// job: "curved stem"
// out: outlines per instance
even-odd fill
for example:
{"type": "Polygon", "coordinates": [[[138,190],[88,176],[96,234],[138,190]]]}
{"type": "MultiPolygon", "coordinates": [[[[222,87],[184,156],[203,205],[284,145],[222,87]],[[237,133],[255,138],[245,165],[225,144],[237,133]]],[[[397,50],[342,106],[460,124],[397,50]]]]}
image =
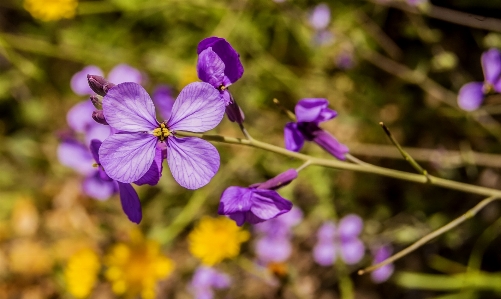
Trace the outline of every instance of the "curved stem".
{"type": "Polygon", "coordinates": [[[389,264],[405,256],[428,242],[438,236],[454,228],[465,221],[471,218],[475,215],[483,208],[490,203],[495,200],[499,200],[500,198],[492,196],[483,200],[471,209],[469,210],[461,216],[452,221],[446,225],[436,230],[431,233],[426,235],[411,245],[385,260],[379,263],[358,271],[358,275],[362,275],[366,273],[371,272],[381,267],[389,264]]]}
{"type": "Polygon", "coordinates": [[[485,196],[492,196],[501,197],[501,190],[493,189],[444,179],[430,175],[426,176],[395,170],[384,168],[366,163],[362,165],[331,159],[325,159],[313,157],[303,154],[287,150],[283,148],[253,139],[251,140],[246,139],[214,135],[178,131],[174,133],[181,137],[198,137],[210,141],[231,144],[243,145],[258,148],[293,158],[305,161],[310,161],[310,165],[314,165],[331,168],[356,171],[381,175],[407,181],[425,184],[425,183],[450,189],[485,196]]]}

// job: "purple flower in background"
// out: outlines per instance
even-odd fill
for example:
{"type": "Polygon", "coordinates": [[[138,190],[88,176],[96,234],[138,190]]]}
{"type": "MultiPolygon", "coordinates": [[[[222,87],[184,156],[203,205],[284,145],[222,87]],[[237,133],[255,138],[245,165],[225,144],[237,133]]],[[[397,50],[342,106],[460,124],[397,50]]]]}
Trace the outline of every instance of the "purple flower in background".
{"type": "Polygon", "coordinates": [[[220,272],[213,268],[204,266],[200,266],[195,272],[190,285],[189,289],[193,294],[195,299],[210,299],[214,297],[214,293],[213,289],[224,289],[229,287],[231,283],[231,280],[229,276],[225,274],[220,272]]]}
{"type": "Polygon", "coordinates": [[[316,6],[315,7],[310,14],[309,18],[309,22],[312,27],[318,31],[326,29],[330,22],[331,18],[331,12],[329,6],[325,3],[321,3],[316,6]]]}
{"type": "Polygon", "coordinates": [[[201,80],[210,84],[220,92],[221,96],[225,103],[228,117],[232,122],[242,123],[244,119],[243,113],[229,92],[228,87],[242,77],[244,70],[243,66],[240,61],[240,56],[235,50],[224,38],[214,37],[210,37],[203,40],[198,44],[197,51],[198,56],[197,67],[198,76],[201,80]]]}
{"type": "Polygon", "coordinates": [[[429,1],[427,0],[407,0],[407,2],[410,6],[414,6],[415,7],[425,3],[429,1]]]}
{"type": "Polygon", "coordinates": [[[338,55],[336,56],[335,61],[336,66],[340,69],[345,70],[351,69],[354,67],[355,63],[354,58],[352,53],[347,51],[343,51],[338,55]]]}
{"type": "MultiPolygon", "coordinates": [[[[74,74],[71,80],[70,84],[72,89],[76,94],[81,95],[90,95],[94,93],[88,84],[87,75],[95,75],[103,77],[104,76],[103,72],[99,67],[92,65],[84,67],[81,71],[74,74]]],[[[112,82],[115,84],[126,82],[133,82],[141,84],[144,79],[140,71],[126,64],[119,64],[113,68],[110,72],[108,76],[108,81],[112,82]]]]}
{"type": "Polygon", "coordinates": [[[364,256],[365,247],[363,243],[358,237],[363,228],[363,220],[358,216],[354,214],[351,214],[344,217],[339,221],[337,228],[335,222],[327,222],[322,225],[317,232],[317,242],[313,250],[313,256],[315,261],[322,266],[329,266],[334,264],[337,257],[339,255],[345,263],[350,265],[358,263],[364,256]]]}
{"type": "Polygon", "coordinates": [[[319,127],[319,123],[329,120],[337,116],[337,112],[328,108],[328,100],[320,98],[307,98],[299,101],[295,107],[295,111],[297,122],[290,122],[286,124],[284,131],[285,147],[289,150],[298,152],[302,147],[305,140],[312,141],[316,143],[339,160],[344,160],[346,154],[349,150],[345,145],[341,143],[333,136],[319,127]]]}
{"type": "Polygon", "coordinates": [[[292,252],[291,237],[292,236],[291,229],[302,221],[303,215],[300,209],[294,206],[289,212],[268,221],[254,225],[255,231],[261,236],[256,243],[255,248],[258,261],[264,264],[283,262],[289,258],[292,252]]]}
{"type": "Polygon", "coordinates": [[[220,204],[218,210],[218,214],[223,215],[227,215],[236,222],[238,226],[243,225],[246,221],[252,224],[254,224],[268,220],[290,211],[292,207],[292,203],[279,195],[275,190],[289,183],[297,177],[297,171],[294,169],[290,169],[263,183],[255,184],[247,188],[234,186],[227,188],[223,193],[220,200],[220,204]]]}
{"type": "Polygon", "coordinates": [[[102,103],[104,115],[110,126],[118,132],[105,139],[99,151],[100,162],[109,176],[113,179],[123,183],[128,183],[136,181],[145,175],[158,154],[157,147],[167,147],[167,162],[174,178],[181,186],[190,189],[197,189],[207,184],[219,169],[219,155],[215,147],[208,142],[199,138],[191,137],[179,138],[174,135],[176,130],[184,130],[192,132],[204,132],[212,129],[219,124],[224,114],[224,104],[220,99],[219,93],[209,84],[201,82],[192,83],[186,86],[181,92],[174,103],[170,118],[166,121],[159,123],[155,116],[155,107],[149,95],[139,84],[127,82],[118,85],[109,90],[102,103]]]}
{"type": "Polygon", "coordinates": [[[152,99],[162,119],[169,119],[171,114],[172,108],[174,104],[174,99],[172,96],[172,91],[169,85],[159,85],[154,89],[152,99]]]}
{"type": "Polygon", "coordinates": [[[497,93],[501,92],[501,53],[499,50],[492,48],[482,54],[481,58],[481,62],[484,75],[484,82],[471,82],[464,85],[462,87],[459,91],[458,98],[458,104],[460,108],[466,111],[472,111],[478,109],[487,95],[497,92],[497,93]]]}
{"type": "MultiPolygon", "coordinates": [[[[376,283],[380,283],[384,282],[389,279],[389,277],[393,274],[394,270],[394,264],[389,264],[379,268],[372,272],[371,271],[371,276],[372,280],[376,283]]],[[[373,264],[377,264],[390,257],[393,251],[391,245],[384,245],[373,251],[374,256],[374,260],[373,264]]]]}

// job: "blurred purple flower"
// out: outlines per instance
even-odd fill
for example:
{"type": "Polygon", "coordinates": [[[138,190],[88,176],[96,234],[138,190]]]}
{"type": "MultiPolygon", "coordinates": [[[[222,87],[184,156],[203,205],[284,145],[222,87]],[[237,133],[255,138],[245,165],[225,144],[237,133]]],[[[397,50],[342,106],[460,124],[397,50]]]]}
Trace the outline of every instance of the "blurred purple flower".
{"type": "Polygon", "coordinates": [[[407,0],[407,2],[410,6],[414,6],[415,7],[427,2],[429,1],[427,0],[407,0]]]}
{"type": "Polygon", "coordinates": [[[325,3],[319,3],[311,12],[309,18],[309,22],[311,26],[315,29],[319,31],[325,29],[329,25],[331,18],[331,12],[329,6],[325,3]]]}
{"type": "Polygon", "coordinates": [[[178,130],[184,130],[192,132],[205,132],[218,125],[224,114],[224,104],[220,99],[218,92],[207,83],[199,82],[189,84],[182,90],[174,104],[170,118],[166,121],[159,123],[155,116],[155,107],[149,95],[139,84],[128,82],[117,85],[109,90],[102,103],[104,115],[110,126],[118,132],[105,139],[99,151],[101,163],[109,176],[113,179],[123,183],[128,183],[136,181],[144,176],[155,160],[156,150],[159,146],[167,147],[167,162],[174,178],[181,186],[190,189],[197,189],[207,184],[219,169],[219,155],[215,147],[207,141],[193,137],[178,138],[173,134],[178,130]]]}
{"type": "Polygon", "coordinates": [[[487,95],[497,92],[497,93],[501,92],[501,52],[496,49],[492,48],[482,54],[481,58],[481,62],[484,75],[484,82],[471,82],[463,85],[459,91],[458,98],[458,104],[460,108],[466,111],[472,111],[478,109],[487,95]]]}
{"type": "Polygon", "coordinates": [[[174,99],[172,96],[172,91],[169,85],[159,85],[154,89],[152,99],[161,117],[165,120],[169,119],[171,114],[172,108],[174,104],[174,99]]]}
{"type": "Polygon", "coordinates": [[[189,291],[193,293],[195,299],[212,299],[214,295],[213,289],[224,289],[229,287],[231,283],[231,280],[229,276],[225,274],[220,272],[213,268],[204,266],[200,266],[195,272],[189,287],[189,291]]]}
{"type": "Polygon", "coordinates": [[[338,227],[332,222],[327,222],[322,225],[317,232],[317,243],[314,248],[313,251],[314,260],[320,265],[325,266],[329,266],[334,264],[339,254],[342,259],[345,263],[350,265],[358,263],[364,256],[365,247],[363,243],[358,237],[363,228],[363,220],[358,216],[353,213],[342,218],[339,222],[338,227]]]}
{"type": "MultiPolygon", "coordinates": [[[[394,264],[389,264],[379,268],[372,272],[371,271],[371,276],[372,280],[376,283],[380,283],[384,282],[389,279],[389,277],[393,274],[394,270],[394,264]]],[[[374,255],[374,260],[373,264],[377,264],[390,257],[393,251],[391,245],[383,245],[375,250],[373,253],[374,255]]]]}
{"type": "Polygon", "coordinates": [[[337,67],[343,70],[346,70],[351,69],[354,67],[355,63],[353,56],[354,55],[350,52],[345,51],[341,53],[335,58],[335,63],[337,67]]]}
{"type": "Polygon", "coordinates": [[[232,122],[242,123],[244,119],[243,113],[229,92],[228,87],[242,77],[244,70],[243,66],[240,61],[240,56],[235,50],[224,38],[214,37],[210,37],[203,40],[198,44],[197,51],[198,56],[197,67],[198,76],[201,80],[210,84],[220,92],[221,96],[225,103],[228,117],[232,122]]]}
{"type": "Polygon", "coordinates": [[[234,186],[227,188],[222,194],[218,210],[218,214],[223,215],[227,215],[236,222],[238,226],[243,225],[246,221],[252,224],[256,224],[274,218],[291,210],[292,206],[291,202],[281,197],[275,190],[289,183],[297,177],[297,171],[294,169],[290,169],[263,183],[255,184],[247,188],[234,186]]]}
{"type": "Polygon", "coordinates": [[[268,264],[274,262],[278,263],[283,262],[289,258],[292,251],[291,238],[292,234],[290,229],[301,222],[303,215],[301,210],[294,206],[289,212],[268,221],[254,225],[255,231],[262,236],[257,241],[255,247],[257,257],[259,261],[264,264],[268,264]]]}
{"type": "Polygon", "coordinates": [[[296,122],[290,122],[286,124],[284,131],[285,147],[289,150],[298,152],[302,147],[305,140],[312,141],[316,143],[339,160],[344,160],[349,150],[345,145],[341,143],[333,136],[319,127],[319,123],[329,120],[337,116],[337,112],[328,108],[328,100],[321,98],[307,98],[299,101],[295,108],[296,122]]]}

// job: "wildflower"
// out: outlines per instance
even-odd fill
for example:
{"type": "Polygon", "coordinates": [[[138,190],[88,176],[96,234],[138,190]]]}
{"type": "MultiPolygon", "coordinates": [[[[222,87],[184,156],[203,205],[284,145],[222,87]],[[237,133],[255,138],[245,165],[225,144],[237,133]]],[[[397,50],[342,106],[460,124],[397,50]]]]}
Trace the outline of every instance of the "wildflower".
{"type": "Polygon", "coordinates": [[[225,39],[217,37],[210,37],[203,40],[198,44],[197,51],[198,56],[197,69],[198,77],[203,81],[210,84],[220,92],[221,96],[225,103],[228,117],[233,122],[242,123],[244,119],[243,113],[229,92],[228,87],[242,77],[244,70],[239,58],[239,54],[234,49],[225,39]]]}
{"type": "Polygon", "coordinates": [[[248,188],[233,186],[226,189],[222,194],[218,210],[218,214],[223,215],[227,215],[236,222],[238,226],[243,225],[245,221],[254,224],[274,218],[289,211],[292,207],[292,203],[279,195],[275,190],[289,183],[297,177],[297,170],[291,169],[265,182],[252,185],[248,188]]]}
{"type": "Polygon", "coordinates": [[[471,82],[463,85],[459,91],[458,98],[458,104],[461,109],[468,111],[476,110],[480,106],[487,95],[501,92],[501,53],[499,50],[492,48],[481,55],[481,62],[484,75],[484,82],[471,82]]]}
{"type": "MultiPolygon", "coordinates": [[[[389,279],[389,277],[393,274],[394,268],[394,264],[388,264],[377,269],[371,272],[371,276],[372,280],[376,283],[381,283],[389,279]]],[[[390,257],[393,251],[391,245],[383,245],[373,251],[374,256],[374,260],[373,264],[379,263],[390,257]]]]}
{"type": "Polygon", "coordinates": [[[341,143],[333,136],[319,127],[319,123],[329,120],[337,116],[337,112],[328,108],[328,103],[326,99],[318,98],[307,98],[299,101],[295,108],[295,112],[297,121],[287,123],[284,130],[285,142],[285,147],[289,150],[298,152],[302,147],[305,140],[313,141],[335,157],[340,160],[344,160],[348,149],[345,145],[341,143]]]}
{"type": "Polygon", "coordinates": [[[361,240],[358,237],[363,227],[363,222],[361,218],[354,214],[350,214],[341,219],[337,228],[333,222],[325,222],[320,228],[317,233],[318,240],[313,251],[314,260],[319,264],[323,266],[328,266],[335,263],[338,253],[346,264],[355,264],[361,260],[364,254],[365,247],[361,240]]]}
{"type": "Polygon", "coordinates": [[[329,6],[325,3],[320,3],[313,9],[309,17],[309,22],[312,27],[317,30],[322,30],[326,29],[330,22],[331,18],[331,14],[329,6]]]}
{"type": "Polygon", "coordinates": [[[155,287],[158,281],[167,277],[171,274],[174,268],[174,263],[170,259],[163,255],[157,242],[150,240],[145,240],[140,233],[135,235],[129,243],[119,243],[114,245],[106,256],[104,261],[107,268],[105,275],[106,279],[112,283],[112,291],[117,295],[125,294],[131,298],[140,294],[143,299],[152,299],[156,297],[155,291],[155,287]]]}
{"type": "Polygon", "coordinates": [[[188,237],[189,243],[189,250],[195,257],[199,258],[204,265],[212,266],[220,262],[226,258],[235,258],[239,253],[241,244],[249,239],[249,233],[240,229],[233,221],[225,217],[211,218],[204,216],[189,235],[188,237]]]}
{"type": "Polygon", "coordinates": [[[68,292],[73,296],[77,298],[85,298],[89,296],[97,280],[97,276],[101,266],[98,255],[92,250],[88,248],[85,248],[72,255],[69,260],[64,271],[64,275],[68,292]]]}
{"type": "Polygon", "coordinates": [[[228,288],[231,282],[231,280],[229,276],[223,273],[222,273],[211,267],[204,266],[200,266],[195,272],[189,287],[189,289],[193,294],[195,299],[212,299],[214,295],[213,289],[221,289],[228,288]]]}
{"type": "Polygon", "coordinates": [[[69,19],[74,17],[78,4],[78,0],[25,0],[23,5],[26,10],[35,18],[46,22],[51,21],[55,21],[63,18],[67,18],[69,19]]]}
{"type": "Polygon", "coordinates": [[[279,263],[283,262],[289,258],[292,252],[291,237],[291,228],[300,223],[303,217],[302,211],[298,207],[293,207],[289,212],[266,222],[260,223],[254,226],[256,232],[261,236],[256,243],[255,248],[258,259],[261,263],[268,265],[274,263],[279,263]]]}
{"type": "Polygon", "coordinates": [[[126,183],[137,181],[150,169],[154,160],[157,145],[167,147],[167,161],[174,178],[181,186],[190,189],[196,189],[206,185],[219,169],[219,155],[215,147],[207,141],[193,137],[179,138],[174,135],[176,130],[185,130],[193,132],[203,132],[214,128],[222,119],[224,112],[224,103],[220,100],[218,92],[208,84],[201,82],[191,83],[182,90],[174,104],[170,118],[166,121],[159,123],[155,117],[155,107],[147,92],[138,84],[129,82],[120,84],[111,89],[103,99],[103,110],[106,120],[112,128],[118,132],[108,137],[103,143],[99,151],[99,158],[104,169],[111,178],[119,182],[126,183]]]}

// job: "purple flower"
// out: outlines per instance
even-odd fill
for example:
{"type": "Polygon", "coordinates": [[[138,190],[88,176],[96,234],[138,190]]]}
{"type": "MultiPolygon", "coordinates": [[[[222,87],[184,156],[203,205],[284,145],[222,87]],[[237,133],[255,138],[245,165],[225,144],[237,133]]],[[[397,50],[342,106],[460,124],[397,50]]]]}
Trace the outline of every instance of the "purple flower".
{"type": "Polygon", "coordinates": [[[171,114],[172,108],[174,104],[174,99],[172,96],[172,92],[171,88],[167,85],[159,85],[154,89],[152,99],[160,115],[164,119],[169,119],[171,114]]]}
{"type": "Polygon", "coordinates": [[[262,236],[257,240],[255,249],[257,257],[260,262],[264,264],[268,264],[273,262],[278,263],[283,262],[289,258],[292,252],[291,237],[291,229],[301,221],[303,216],[301,211],[299,208],[293,207],[289,212],[268,221],[254,225],[255,231],[262,236]]]}
{"type": "Polygon", "coordinates": [[[295,107],[295,111],[297,122],[290,122],[286,124],[284,131],[285,147],[289,150],[298,152],[302,147],[305,140],[313,141],[335,157],[340,160],[344,160],[348,149],[345,145],[341,143],[333,136],[319,127],[319,123],[329,120],[337,116],[337,112],[328,108],[328,100],[320,98],[307,98],[299,101],[295,107]]]}
{"type": "Polygon", "coordinates": [[[242,123],[244,119],[243,113],[229,92],[228,87],[242,77],[244,70],[239,58],[240,56],[234,49],[225,39],[217,37],[210,37],[203,40],[198,44],[197,51],[198,56],[197,67],[198,76],[201,80],[210,84],[220,92],[221,96],[225,103],[228,117],[232,122],[242,123]]]}
{"type": "Polygon", "coordinates": [[[501,53],[499,50],[492,48],[481,55],[481,62],[484,75],[484,82],[471,82],[466,84],[459,90],[458,99],[458,104],[460,108],[466,111],[472,111],[478,109],[487,95],[496,92],[501,92],[501,53]]]}
{"type": "MultiPolygon", "coordinates": [[[[79,95],[89,95],[94,94],[92,90],[89,86],[87,78],[87,75],[91,74],[103,77],[103,71],[99,67],[92,65],[84,67],[81,71],[74,74],[71,80],[71,87],[74,92],[79,95]]],[[[136,69],[126,64],[119,64],[113,68],[110,72],[108,76],[108,80],[112,83],[117,84],[125,82],[134,82],[140,84],[144,79],[140,72],[136,69]]]]}
{"type": "Polygon", "coordinates": [[[248,188],[233,186],[226,189],[222,194],[218,210],[218,214],[223,215],[228,215],[231,219],[235,220],[238,226],[243,225],[246,221],[252,224],[259,223],[274,218],[291,210],[292,206],[291,202],[281,197],[275,190],[289,183],[297,177],[297,171],[294,169],[290,169],[263,183],[252,185],[248,188]]]}
{"type": "Polygon", "coordinates": [[[317,243],[313,250],[314,261],[323,266],[329,266],[333,264],[337,258],[338,253],[344,262],[350,265],[358,263],[363,258],[365,247],[361,240],[358,237],[362,230],[363,226],[363,222],[361,218],[353,213],[342,218],[339,222],[338,228],[334,222],[326,222],[320,227],[317,233],[317,243]]]}
{"type": "Polygon", "coordinates": [[[231,285],[231,280],[229,276],[225,274],[220,272],[213,268],[204,266],[200,266],[196,271],[193,277],[189,288],[192,293],[196,299],[210,299],[214,297],[213,289],[222,289],[227,288],[231,285]]]}
{"type": "MultiPolygon", "coordinates": [[[[394,264],[389,264],[379,268],[372,272],[371,271],[371,276],[372,280],[376,283],[381,283],[389,279],[389,277],[393,274],[394,270],[394,264]]],[[[379,263],[390,257],[393,251],[391,245],[384,245],[374,250],[374,260],[373,264],[379,263]]]]}
{"type": "Polygon", "coordinates": [[[315,29],[319,31],[325,29],[329,25],[331,18],[331,14],[329,6],[325,3],[321,3],[316,6],[315,7],[310,14],[309,18],[309,22],[311,26],[315,29]]]}
{"type": "Polygon", "coordinates": [[[207,83],[199,82],[189,84],[182,90],[174,104],[170,118],[166,121],[159,123],[155,116],[155,107],[147,92],[139,84],[127,82],[118,85],[109,90],[102,103],[104,115],[110,126],[118,132],[105,139],[99,151],[99,155],[102,165],[110,177],[118,182],[127,183],[139,180],[153,164],[158,147],[167,147],[167,162],[174,178],[181,186],[190,189],[196,189],[206,185],[219,169],[219,155],[215,147],[207,141],[193,137],[179,138],[174,135],[176,130],[184,130],[192,132],[204,132],[212,129],[220,123],[224,113],[224,104],[220,99],[218,92],[207,83]]]}

